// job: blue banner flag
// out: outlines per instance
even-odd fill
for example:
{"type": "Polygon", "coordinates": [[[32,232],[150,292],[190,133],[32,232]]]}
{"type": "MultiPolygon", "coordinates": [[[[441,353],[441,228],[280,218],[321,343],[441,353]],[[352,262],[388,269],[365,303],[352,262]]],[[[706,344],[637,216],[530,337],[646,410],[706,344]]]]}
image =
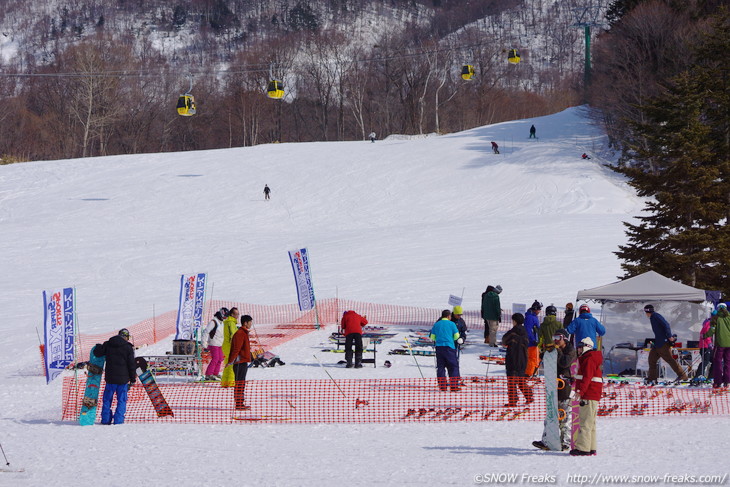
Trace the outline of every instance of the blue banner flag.
{"type": "Polygon", "coordinates": [[[293,270],[298,299],[299,307],[301,311],[312,310],[315,305],[315,300],[311,276],[307,250],[305,247],[294,251],[289,251],[289,255],[293,270]]]}
{"type": "Polygon", "coordinates": [[[176,327],[176,340],[194,340],[203,321],[203,310],[205,295],[205,289],[207,278],[207,274],[203,273],[187,275],[181,275],[180,295],[176,327]]]}
{"type": "Polygon", "coordinates": [[[44,311],[44,327],[45,349],[44,354],[47,383],[49,383],[56,377],[69,365],[73,362],[75,354],[74,343],[75,321],[75,295],[73,287],[53,291],[43,291],[44,311]]]}

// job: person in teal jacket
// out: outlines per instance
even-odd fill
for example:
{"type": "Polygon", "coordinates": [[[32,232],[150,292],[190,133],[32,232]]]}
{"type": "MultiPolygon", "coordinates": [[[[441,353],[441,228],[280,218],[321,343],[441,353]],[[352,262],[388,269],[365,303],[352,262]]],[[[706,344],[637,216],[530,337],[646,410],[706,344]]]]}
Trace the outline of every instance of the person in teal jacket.
{"type": "Polygon", "coordinates": [[[452,391],[460,391],[460,374],[458,361],[455,344],[460,344],[464,342],[460,335],[459,331],[454,322],[450,320],[451,310],[443,310],[440,319],[433,326],[430,333],[431,340],[435,342],[438,384],[441,391],[446,391],[450,387],[452,391]],[[448,371],[449,380],[445,379],[448,371]]]}
{"type": "Polygon", "coordinates": [[[711,318],[710,329],[703,335],[706,337],[714,336],[715,350],[713,362],[713,388],[717,388],[730,385],[730,313],[725,303],[721,303],[717,305],[717,314],[711,318]]]}

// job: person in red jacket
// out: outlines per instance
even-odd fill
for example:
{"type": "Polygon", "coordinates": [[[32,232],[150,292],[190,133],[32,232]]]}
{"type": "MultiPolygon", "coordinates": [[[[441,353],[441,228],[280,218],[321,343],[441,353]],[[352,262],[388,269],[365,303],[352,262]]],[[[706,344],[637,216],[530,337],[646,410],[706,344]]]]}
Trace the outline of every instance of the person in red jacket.
{"type": "Polygon", "coordinates": [[[596,455],[596,419],[598,404],[602,394],[602,373],[601,366],[603,362],[603,357],[601,351],[595,349],[591,337],[587,337],[577,344],[577,350],[579,357],[579,370],[575,377],[575,393],[580,405],[579,418],[579,428],[574,449],[570,451],[570,455],[579,456],[596,455]]]}
{"type": "Polygon", "coordinates": [[[240,319],[242,325],[235,333],[232,338],[230,351],[225,366],[232,365],[235,378],[234,396],[235,410],[240,411],[245,410],[249,410],[250,406],[245,405],[245,381],[249,364],[252,360],[250,345],[249,332],[252,326],[252,317],[249,315],[243,315],[240,319]]]}
{"type": "Polygon", "coordinates": [[[341,329],[346,338],[345,345],[345,350],[346,368],[352,368],[353,364],[352,360],[353,356],[353,344],[355,351],[355,361],[354,368],[362,368],[362,363],[363,343],[362,339],[363,327],[368,324],[366,316],[361,316],[354,311],[350,310],[344,313],[341,322],[341,329]]]}

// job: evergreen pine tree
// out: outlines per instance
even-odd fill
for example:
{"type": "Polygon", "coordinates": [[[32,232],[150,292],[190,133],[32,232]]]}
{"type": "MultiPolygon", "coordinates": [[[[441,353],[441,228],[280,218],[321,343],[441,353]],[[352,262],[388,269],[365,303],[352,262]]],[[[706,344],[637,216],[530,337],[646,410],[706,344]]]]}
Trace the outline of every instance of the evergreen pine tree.
{"type": "Polygon", "coordinates": [[[730,284],[727,280],[730,263],[730,236],[727,223],[730,212],[730,154],[729,99],[727,86],[728,64],[726,56],[716,55],[730,50],[727,12],[719,16],[712,33],[698,51],[698,65],[672,79],[663,93],[641,108],[644,120],[632,124],[635,142],[631,144],[635,164],[615,167],[616,171],[626,175],[639,196],[648,197],[644,215],[638,216],[639,224],[626,223],[628,240],[616,253],[623,261],[622,266],[628,277],[650,270],[703,289],[724,291],[725,296],[730,295],[730,284]]]}

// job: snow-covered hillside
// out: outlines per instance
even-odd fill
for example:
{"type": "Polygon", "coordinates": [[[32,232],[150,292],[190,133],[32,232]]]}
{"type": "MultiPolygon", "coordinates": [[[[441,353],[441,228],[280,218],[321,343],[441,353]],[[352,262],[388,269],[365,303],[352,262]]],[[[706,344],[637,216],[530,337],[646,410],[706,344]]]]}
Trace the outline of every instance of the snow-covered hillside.
{"type": "MultiPolygon", "coordinates": [[[[296,296],[287,251],[301,246],[310,250],[316,296],[444,308],[449,294],[464,294],[464,307],[476,310],[486,284],[503,285],[502,303],[542,301],[560,306],[575,299],[576,291],[613,281],[621,269],[612,251],[625,240],[621,222],[637,214],[643,205],[621,178],[602,166],[605,137],[588,123],[580,107],[550,116],[495,125],[446,136],[368,142],[277,144],[238,149],[41,162],[0,166],[0,247],[4,277],[0,290],[2,359],[0,366],[0,441],[12,466],[26,468],[23,473],[0,473],[0,485],[198,485],[231,482],[241,485],[472,485],[487,473],[553,475],[556,486],[570,483],[567,474],[723,474],[726,468],[710,453],[726,439],[727,418],[599,419],[599,456],[586,459],[535,451],[529,443],[540,436],[541,424],[528,422],[470,424],[324,425],[138,425],[86,428],[60,421],[60,379],[47,386],[40,373],[36,329],[42,330],[42,290],[64,286],[76,286],[80,332],[109,332],[176,307],[180,273],[209,272],[214,298],[265,304],[294,303],[296,296]],[[530,124],[537,126],[538,141],[527,140],[530,124]],[[264,183],[272,187],[272,201],[263,200],[264,183]],[[501,155],[491,154],[490,141],[499,142],[501,155]]],[[[314,362],[276,369],[281,374],[321,373],[314,362]]],[[[372,372],[398,374],[398,366],[391,369],[362,369],[363,377],[372,372]]]]}

